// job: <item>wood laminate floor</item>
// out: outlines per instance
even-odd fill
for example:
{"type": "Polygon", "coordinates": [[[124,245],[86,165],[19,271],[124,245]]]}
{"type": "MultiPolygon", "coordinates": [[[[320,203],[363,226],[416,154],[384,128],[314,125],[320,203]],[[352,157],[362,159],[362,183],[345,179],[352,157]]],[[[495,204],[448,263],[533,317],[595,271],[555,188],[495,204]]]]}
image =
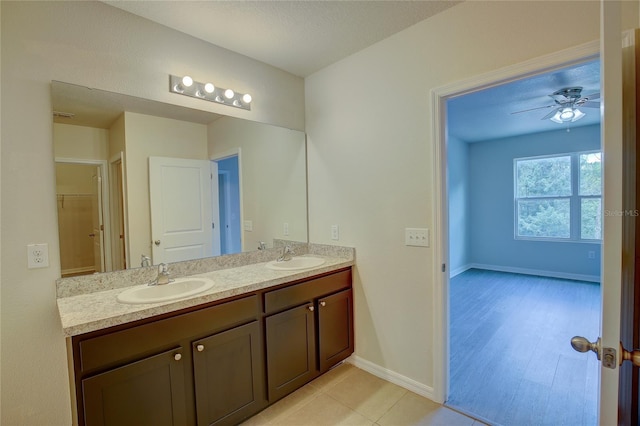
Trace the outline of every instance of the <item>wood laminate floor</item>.
{"type": "Polygon", "coordinates": [[[598,362],[594,353],[577,353],[570,347],[570,339],[577,334],[594,341],[598,337],[600,308],[600,285],[593,283],[499,272],[471,269],[453,278],[450,283],[450,394],[446,404],[492,424],[525,426],[530,425],[597,425],[598,362]]]}

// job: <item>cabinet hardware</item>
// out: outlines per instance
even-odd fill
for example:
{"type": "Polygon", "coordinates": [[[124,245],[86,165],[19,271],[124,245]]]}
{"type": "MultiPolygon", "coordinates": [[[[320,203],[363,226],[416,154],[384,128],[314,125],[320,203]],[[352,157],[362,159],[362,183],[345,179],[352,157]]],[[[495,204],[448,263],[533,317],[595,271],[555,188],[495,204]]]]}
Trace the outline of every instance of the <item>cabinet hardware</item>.
{"type": "Polygon", "coordinates": [[[314,306],[308,306],[308,310],[313,311],[314,311],[314,306]]]}
{"type": "Polygon", "coordinates": [[[326,306],[326,302],[325,301],[321,301],[320,300],[319,305],[323,307],[326,306]]]}
{"type": "Polygon", "coordinates": [[[197,351],[199,352],[203,352],[205,348],[204,345],[200,344],[199,343],[196,347],[197,351]]]}
{"type": "Polygon", "coordinates": [[[178,353],[174,355],[174,359],[177,361],[180,361],[182,357],[183,356],[179,353],[178,353]]]}

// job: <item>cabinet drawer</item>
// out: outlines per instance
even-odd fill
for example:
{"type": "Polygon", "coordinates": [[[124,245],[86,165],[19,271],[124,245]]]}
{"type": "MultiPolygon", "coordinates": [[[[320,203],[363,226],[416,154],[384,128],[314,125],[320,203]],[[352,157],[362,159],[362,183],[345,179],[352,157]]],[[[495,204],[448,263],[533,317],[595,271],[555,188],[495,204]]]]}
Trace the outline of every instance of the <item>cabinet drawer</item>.
{"type": "Polygon", "coordinates": [[[271,313],[304,303],[312,300],[318,297],[351,287],[351,269],[287,287],[265,293],[264,297],[265,301],[265,313],[271,313]]]}
{"type": "Polygon", "coordinates": [[[178,340],[224,330],[256,318],[260,309],[258,295],[253,295],[248,297],[196,311],[92,338],[79,342],[80,360],[80,370],[84,372],[117,364],[126,361],[130,361],[140,356],[174,345],[178,340]]]}

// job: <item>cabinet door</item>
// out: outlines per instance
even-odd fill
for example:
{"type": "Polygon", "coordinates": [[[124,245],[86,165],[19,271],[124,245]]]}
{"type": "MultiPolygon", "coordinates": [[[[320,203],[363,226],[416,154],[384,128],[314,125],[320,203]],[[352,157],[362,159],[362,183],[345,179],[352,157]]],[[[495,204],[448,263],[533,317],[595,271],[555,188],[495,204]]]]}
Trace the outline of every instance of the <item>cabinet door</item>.
{"type": "Polygon", "coordinates": [[[237,424],[242,420],[256,413],[267,405],[264,393],[264,376],[261,351],[260,327],[258,321],[254,322],[193,342],[194,377],[195,381],[197,421],[199,426],[208,425],[237,424]]]}
{"type": "Polygon", "coordinates": [[[320,371],[324,372],[353,353],[354,349],[353,318],[352,290],[348,290],[332,295],[318,299],[318,322],[320,371]]]}
{"type": "Polygon", "coordinates": [[[308,304],[273,315],[266,318],[267,375],[268,379],[269,401],[271,403],[284,396],[313,379],[317,373],[316,366],[316,355],[314,309],[313,304],[308,304]]]}
{"type": "Polygon", "coordinates": [[[186,416],[184,370],[181,347],[81,380],[84,404],[84,418],[86,426],[143,426],[182,425],[186,424],[186,416]]]}

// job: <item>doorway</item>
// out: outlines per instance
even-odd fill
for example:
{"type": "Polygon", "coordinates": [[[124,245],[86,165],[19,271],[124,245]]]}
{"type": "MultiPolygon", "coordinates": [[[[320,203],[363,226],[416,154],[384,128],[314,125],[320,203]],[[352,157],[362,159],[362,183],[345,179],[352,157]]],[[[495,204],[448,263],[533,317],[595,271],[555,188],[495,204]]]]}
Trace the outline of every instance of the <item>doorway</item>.
{"type": "MultiPolygon", "coordinates": [[[[451,322],[456,307],[451,305],[453,292],[458,291],[450,278],[461,273],[460,277],[464,277],[464,271],[468,270],[475,272],[489,270],[495,279],[504,280],[506,275],[512,274],[512,278],[527,279],[538,272],[544,272],[540,275],[546,276],[542,279],[548,286],[550,280],[559,279],[561,284],[587,278],[585,286],[593,286],[592,281],[599,281],[600,275],[600,270],[583,273],[560,270],[558,278],[548,273],[554,269],[550,267],[540,268],[529,265],[517,267],[513,266],[501,269],[494,266],[500,266],[497,260],[493,263],[486,261],[469,261],[456,264],[457,257],[465,257],[456,251],[456,232],[463,234],[474,231],[478,225],[469,226],[468,218],[452,215],[452,211],[460,212],[460,205],[452,204],[460,201],[459,194],[451,191],[451,186],[456,177],[451,176],[450,164],[446,164],[446,159],[456,147],[450,144],[450,129],[447,127],[451,112],[448,108],[447,102],[451,99],[463,97],[471,93],[475,94],[485,89],[498,87],[512,82],[578,65],[597,59],[593,52],[597,50],[595,44],[590,54],[577,55],[570,61],[558,57],[552,58],[540,69],[529,63],[529,70],[538,70],[517,73],[513,69],[506,71],[501,75],[485,76],[479,78],[475,87],[459,85],[452,89],[453,85],[435,94],[436,98],[437,108],[441,108],[442,112],[438,111],[436,115],[441,121],[439,125],[442,130],[437,132],[441,138],[441,142],[436,145],[436,156],[439,160],[438,175],[441,181],[439,197],[442,201],[440,215],[436,220],[436,226],[443,231],[439,237],[442,249],[442,274],[436,274],[436,282],[442,284],[436,289],[440,291],[444,308],[436,313],[436,318],[442,318],[443,329],[437,339],[442,339],[443,344],[442,359],[436,359],[436,396],[446,403],[454,391],[453,387],[458,385],[452,376],[452,372],[457,366],[453,364],[465,357],[473,357],[474,349],[467,347],[468,354],[453,353],[456,344],[452,335],[451,322]],[[441,372],[437,371],[439,365],[445,366],[441,372]]],[[[517,239],[518,227],[514,221],[518,216],[518,210],[515,204],[514,194],[515,190],[513,178],[514,174],[514,163],[513,158],[509,166],[511,175],[510,182],[502,183],[506,186],[511,198],[507,206],[509,220],[499,219],[510,225],[511,239],[517,239]]],[[[516,360],[511,357],[489,368],[489,375],[499,369],[514,369],[521,368],[512,363],[516,360]]],[[[591,264],[600,264],[600,249],[587,249],[584,254],[584,259],[588,259],[591,264]]],[[[477,200],[471,202],[463,197],[462,204],[468,203],[467,210],[476,214],[477,200]]],[[[502,391],[511,395],[515,393],[509,386],[521,385],[521,382],[511,384],[504,382],[502,391]]],[[[490,423],[498,421],[480,413],[469,412],[490,423]]],[[[517,254],[524,258],[531,258],[531,252],[526,250],[520,250],[517,254]]],[[[483,201],[495,212],[499,208],[498,204],[490,201],[483,201]]],[[[488,319],[495,322],[495,326],[499,327],[496,321],[497,315],[485,312],[488,319]]],[[[571,243],[559,243],[561,248],[557,251],[562,254],[571,243]]],[[[597,396],[589,401],[594,407],[593,413],[597,412],[597,396]]],[[[467,161],[479,164],[478,158],[468,157],[467,161]]],[[[508,345],[512,343],[508,338],[503,338],[502,345],[508,345]]],[[[578,133],[577,128],[571,127],[568,131],[574,134],[578,133]]],[[[487,194],[476,191],[469,191],[481,197],[487,194]]],[[[483,242],[492,241],[491,236],[485,236],[483,242]]],[[[590,385],[598,390],[598,380],[590,385]]],[[[597,377],[598,366],[594,364],[593,368],[597,377]]],[[[524,307],[528,300],[525,296],[522,300],[524,307]]],[[[506,249],[505,252],[513,254],[513,250],[506,249]]],[[[485,388],[484,392],[490,395],[491,391],[485,388]]],[[[556,261],[562,262],[561,258],[556,256],[556,261]]],[[[597,422],[597,416],[593,414],[594,422],[597,422]]],[[[590,292],[599,294],[599,290],[590,292]]],[[[600,306],[595,311],[599,314],[600,306]]],[[[530,247],[536,245],[528,242],[530,247]]],[[[563,128],[563,132],[567,132],[567,128],[563,128]]],[[[455,407],[466,411],[463,407],[455,407]]],[[[499,345],[496,352],[500,353],[499,345]]],[[[521,348],[525,351],[531,348],[521,348]]],[[[569,346],[568,339],[565,344],[569,346]]],[[[492,190],[497,193],[497,188],[492,190]]],[[[598,332],[597,326],[594,333],[598,332]]],[[[479,128],[475,127],[476,133],[479,128]]]]}
{"type": "Polygon", "coordinates": [[[221,254],[232,254],[242,252],[242,238],[241,225],[242,221],[241,208],[241,190],[240,167],[240,148],[233,153],[227,154],[211,160],[218,164],[218,191],[220,219],[220,238],[221,254]]]}
{"type": "Polygon", "coordinates": [[[101,161],[62,159],[56,159],[56,187],[61,270],[62,277],[68,277],[109,271],[111,267],[108,201],[108,183],[105,171],[107,162],[101,161]]]}

